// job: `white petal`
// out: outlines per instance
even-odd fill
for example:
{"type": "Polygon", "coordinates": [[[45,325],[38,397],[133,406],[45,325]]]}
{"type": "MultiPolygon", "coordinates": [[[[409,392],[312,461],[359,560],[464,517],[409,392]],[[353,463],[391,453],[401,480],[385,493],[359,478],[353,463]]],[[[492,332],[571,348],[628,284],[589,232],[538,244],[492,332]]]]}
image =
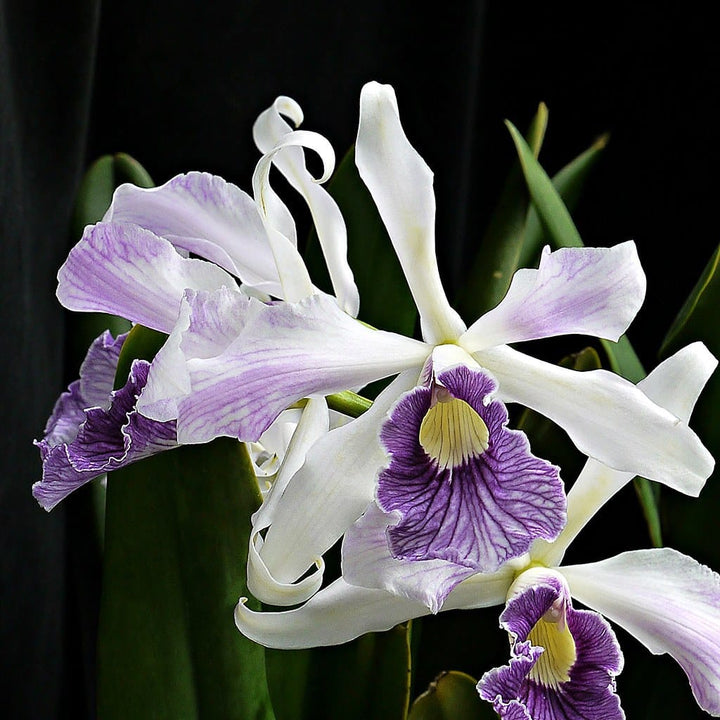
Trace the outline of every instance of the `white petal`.
{"type": "Polygon", "coordinates": [[[602,370],[583,372],[574,371],[529,357],[506,346],[499,346],[475,354],[475,360],[494,374],[499,383],[498,397],[507,402],[518,402],[539,412],[554,421],[564,429],[581,452],[614,469],[646,477],[696,497],[713,469],[714,460],[697,436],[688,426],[674,415],[651,401],[639,388],[615,374],[602,370]]]}
{"type": "Polygon", "coordinates": [[[506,295],[499,305],[477,320],[460,339],[460,343],[471,352],[498,345],[566,334],[582,334],[617,340],[627,328],[639,310],[645,296],[646,280],[633,242],[626,242],[611,248],[564,248],[551,252],[547,246],[542,253],[538,269],[521,269],[516,272],[506,295]]]}
{"type": "Polygon", "coordinates": [[[366,413],[344,426],[334,429],[318,440],[308,452],[305,463],[295,475],[278,501],[273,517],[274,521],[268,530],[262,550],[263,561],[273,569],[274,576],[281,582],[292,582],[299,578],[314,561],[331,547],[358,518],[373,499],[376,473],[387,460],[379,439],[379,430],[386,413],[400,395],[415,384],[419,369],[404,372],[385,389],[366,413]]]}
{"type": "Polygon", "coordinates": [[[293,188],[303,196],[311,212],[336,296],[341,307],[351,315],[356,316],[359,308],[359,294],[347,261],[347,234],[344,220],[338,206],[326,190],[320,186],[333,172],[335,161],[334,152],[329,142],[321,135],[302,131],[296,132],[281,118],[280,113],[293,118],[297,126],[302,120],[302,112],[299,106],[289,98],[282,97],[277,99],[273,106],[259,117],[254,128],[255,142],[265,155],[263,159],[263,175],[256,178],[263,184],[256,186],[256,198],[263,197],[268,209],[268,223],[295,242],[294,237],[295,232],[294,223],[279,199],[271,190],[269,194],[264,186],[268,183],[269,161],[278,168],[293,188]],[[314,178],[306,166],[304,147],[311,148],[319,154],[323,164],[323,176],[318,179],[314,178]]]}
{"type": "Polygon", "coordinates": [[[58,273],[57,297],[64,307],[72,310],[105,312],[118,315],[168,334],[177,320],[181,301],[186,288],[205,290],[236,286],[236,282],[228,273],[213,264],[200,260],[183,258],[168,241],[135,225],[98,223],[87,227],[80,242],[74,247],[58,273]]]}
{"type": "Polygon", "coordinates": [[[716,716],[720,715],[720,576],[691,558],[671,549],[657,549],[627,552],[605,561],[562,568],[574,597],[618,624],[633,635],[654,654],[668,653],[682,666],[688,676],[696,700],[703,709],[716,716]]]}
{"type": "Polygon", "coordinates": [[[233,184],[208,173],[193,172],[176,176],[160,187],[147,189],[128,184],[121,185],[114,193],[112,203],[104,218],[104,222],[133,223],[169,240],[176,246],[213,262],[239,278],[250,286],[276,296],[280,294],[279,276],[260,216],[252,198],[233,184]]]}
{"type": "Polygon", "coordinates": [[[375,590],[349,585],[343,579],[338,579],[326,588],[317,593],[304,605],[296,609],[282,612],[252,612],[245,604],[245,598],[241,598],[235,609],[235,622],[237,627],[246,637],[267,647],[286,649],[296,649],[341,644],[367,633],[387,630],[402,622],[428,614],[427,608],[421,604],[408,601],[381,590],[375,590]]]}
{"type": "MultiPolygon", "coordinates": [[[[656,367],[638,386],[654,402],[676,415],[684,422],[688,422],[697,398],[717,365],[717,361],[702,343],[694,343],[682,349],[656,367]]],[[[533,548],[533,557],[550,565],[559,564],[568,546],[580,531],[605,503],[633,478],[633,474],[615,471],[590,458],[568,494],[568,522],[560,536],[552,544],[539,540],[533,548]]],[[[687,488],[676,487],[680,492],[687,488]]]]}
{"type": "Polygon", "coordinates": [[[362,90],[360,103],[360,121],[356,145],[356,162],[360,175],[373,197],[396,251],[421,317],[424,339],[433,344],[456,340],[465,329],[463,322],[449,304],[440,280],[435,253],[435,201],[432,172],[407,139],[400,122],[394,90],[389,86],[372,82],[365,85],[362,90]]]}

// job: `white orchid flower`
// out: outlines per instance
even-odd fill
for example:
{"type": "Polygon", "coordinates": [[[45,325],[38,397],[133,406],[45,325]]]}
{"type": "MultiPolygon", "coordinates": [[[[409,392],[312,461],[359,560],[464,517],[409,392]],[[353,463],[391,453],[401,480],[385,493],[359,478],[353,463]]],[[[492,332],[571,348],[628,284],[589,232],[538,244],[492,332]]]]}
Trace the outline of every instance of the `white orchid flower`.
{"type": "MultiPolygon", "coordinates": [[[[655,654],[669,653],[685,670],[698,705],[713,715],[720,715],[720,575],[673,549],[634,550],[599,562],[566,566],[560,564],[569,544],[606,501],[630,481],[633,475],[589,459],[568,495],[568,523],[557,539],[551,542],[537,541],[526,556],[512,560],[494,573],[474,575],[455,585],[440,608],[435,606],[434,586],[443,584],[458,570],[451,562],[438,560],[399,560],[391,554],[386,537],[387,516],[374,504],[347,533],[343,542],[343,576],[321,590],[301,607],[283,612],[251,612],[241,599],[234,614],[239,631],[266,647],[299,648],[343,643],[367,632],[387,630],[395,624],[439,610],[468,609],[507,604],[500,621],[511,637],[512,657],[509,665],[486,673],[477,686],[481,696],[490,701],[503,718],[559,717],[623,718],[613,679],[622,668],[622,654],[610,627],[601,615],[624,628],[655,654]],[[576,610],[571,599],[580,601],[591,610],[576,610]]],[[[694,343],[665,361],[640,383],[639,389],[674,415],[678,424],[686,425],[697,397],[718,363],[702,344],[694,343]]]]}
{"type": "MultiPolygon", "coordinates": [[[[221,434],[254,441],[282,410],[303,398],[330,394],[398,374],[370,411],[347,426],[330,432],[314,445],[280,499],[259,551],[269,575],[284,586],[303,577],[376,498],[383,511],[395,513],[388,539],[397,558],[431,557],[454,562],[455,574],[435,590],[438,605],[457,582],[471,573],[492,571],[512,557],[522,555],[536,538],[554,539],[565,523],[564,497],[557,469],[530,454],[524,437],[506,427],[506,402],[518,402],[543,414],[562,427],[582,452],[617,471],[642,475],[696,495],[713,468],[713,460],[692,431],[634,385],[607,371],[577,372],[538,360],[511,348],[509,344],[576,332],[617,341],[634,317],[644,298],[645,280],[633,242],[609,248],[545,249],[538,268],[518,270],[503,301],[467,328],[448,302],[437,269],[434,233],[435,203],[431,171],[404,135],[393,89],[371,82],[362,89],[355,162],[375,201],[405,273],[421,317],[422,341],[370,328],[358,322],[323,293],[306,294],[301,301],[271,304],[223,291],[185,296],[184,318],[152,365],[148,385],[139,402],[139,411],[158,421],[177,419],[178,437],[184,443],[205,442],[221,434]],[[448,491],[434,498],[434,486],[448,491]]],[[[256,174],[256,195],[273,203],[262,173],[256,174]]]]}

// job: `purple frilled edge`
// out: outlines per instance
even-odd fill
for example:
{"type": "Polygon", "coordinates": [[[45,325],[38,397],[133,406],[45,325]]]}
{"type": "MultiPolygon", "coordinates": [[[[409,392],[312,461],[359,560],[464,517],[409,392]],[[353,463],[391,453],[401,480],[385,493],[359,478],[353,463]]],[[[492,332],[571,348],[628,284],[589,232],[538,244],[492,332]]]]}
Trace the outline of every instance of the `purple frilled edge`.
{"type": "Polygon", "coordinates": [[[127,335],[121,335],[115,340],[107,330],[92,343],[80,370],[80,377],[58,399],[46,425],[43,439],[35,442],[40,451],[43,465],[42,480],[34,484],[32,490],[34,496],[43,508],[49,511],[72,492],[94,478],[149,456],[178,446],[175,421],[157,422],[144,417],[135,410],[137,398],[146,384],[150,362],[143,360],[133,360],[126,385],[117,390],[112,390],[121,349],[127,335]]]}
{"type": "Polygon", "coordinates": [[[478,690],[482,698],[493,703],[495,711],[505,720],[621,720],[625,717],[615,690],[615,676],[622,670],[623,661],[622,654],[613,631],[603,617],[592,611],[576,610],[572,607],[567,587],[555,578],[548,578],[540,584],[532,586],[510,599],[500,618],[501,624],[511,635],[511,658],[508,665],[493,669],[484,675],[478,684],[478,690]],[[564,682],[546,684],[531,677],[531,672],[543,653],[552,651],[533,644],[528,638],[535,624],[553,608],[560,608],[575,645],[576,658],[568,673],[568,679],[564,682]]]}

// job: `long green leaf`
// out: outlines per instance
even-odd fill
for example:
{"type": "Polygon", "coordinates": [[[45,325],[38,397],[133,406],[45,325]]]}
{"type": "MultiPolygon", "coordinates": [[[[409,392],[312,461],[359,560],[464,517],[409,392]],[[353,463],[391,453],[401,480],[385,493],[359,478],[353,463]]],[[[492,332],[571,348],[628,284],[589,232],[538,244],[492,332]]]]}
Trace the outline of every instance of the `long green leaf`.
{"type": "MultiPolygon", "coordinates": [[[[568,210],[554,185],[544,170],[537,161],[529,147],[521,135],[511,123],[506,122],[517,150],[531,197],[544,231],[554,247],[582,247],[583,243],[568,210]]],[[[617,344],[601,339],[602,346],[608,356],[609,364],[613,370],[632,382],[637,382],[645,376],[645,372],[634,350],[627,337],[622,336],[617,344]]],[[[661,545],[661,531],[659,511],[657,503],[660,491],[651,487],[646,479],[636,478],[635,483],[653,544],[661,545]]]]}
{"type": "MultiPolygon", "coordinates": [[[[496,306],[506,293],[513,274],[518,268],[521,251],[524,245],[529,199],[520,167],[516,164],[509,173],[495,211],[483,236],[471,270],[464,282],[456,304],[461,314],[470,321],[496,306]]],[[[547,126],[548,114],[545,104],[541,103],[527,133],[528,145],[536,158],[539,153],[547,126]]]]}

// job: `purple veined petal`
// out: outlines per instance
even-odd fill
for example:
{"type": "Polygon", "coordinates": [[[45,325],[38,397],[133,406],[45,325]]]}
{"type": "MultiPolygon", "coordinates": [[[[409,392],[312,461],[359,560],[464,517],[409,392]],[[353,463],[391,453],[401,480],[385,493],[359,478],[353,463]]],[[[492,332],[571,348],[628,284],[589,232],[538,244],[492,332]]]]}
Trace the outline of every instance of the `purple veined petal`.
{"type": "MultiPolygon", "coordinates": [[[[266,305],[250,297],[244,325],[234,341],[220,354],[211,358],[186,358],[185,365],[192,389],[190,394],[177,400],[179,440],[184,443],[200,443],[222,435],[255,441],[281,411],[301,398],[336,392],[352,387],[360,387],[374,380],[389,376],[408,368],[420,368],[431,350],[424,343],[391,333],[371,329],[354,320],[340,309],[332,297],[319,293],[294,304],[282,303],[266,305]]],[[[196,307],[196,320],[200,326],[204,322],[202,306],[196,307]]],[[[147,407],[141,404],[142,412],[158,419],[147,407]]]]}
{"type": "Polygon", "coordinates": [[[251,305],[258,302],[241,292],[224,287],[212,292],[186,291],[181,303],[176,323],[166,341],[156,355],[151,366],[147,384],[138,402],[138,411],[159,422],[178,418],[178,400],[190,394],[192,389],[187,363],[188,358],[211,358],[221,354],[238,337],[251,313],[251,305]]]}
{"type": "Polygon", "coordinates": [[[83,421],[79,424],[77,434],[71,441],[52,446],[40,446],[43,457],[43,479],[33,485],[32,492],[42,507],[49,511],[72,492],[94,478],[149,456],[178,446],[174,422],[160,423],[145,418],[134,410],[135,403],[147,379],[148,361],[136,360],[132,364],[128,381],[124,387],[111,393],[108,407],[92,407],[85,410],[83,421]]]}
{"type": "MultiPolygon", "coordinates": [[[[281,114],[292,118],[296,126],[302,122],[302,111],[297,103],[286,97],[279,97],[271,107],[259,116],[253,129],[256,144],[265,156],[257,168],[263,168],[263,174],[258,176],[263,185],[268,184],[269,165],[265,168],[265,163],[271,161],[283,175],[294,189],[302,195],[310,210],[335,293],[342,308],[352,316],[357,316],[359,305],[359,294],[347,261],[347,233],[343,217],[335,201],[320,184],[332,173],[335,161],[332,148],[325,138],[315,133],[297,132],[281,118],[281,114]],[[323,178],[316,179],[307,169],[303,147],[310,147],[319,153],[324,166],[323,178]]],[[[294,239],[295,227],[291,217],[276,195],[256,184],[256,198],[266,196],[265,203],[267,210],[268,223],[285,236],[294,239]]]]}
{"type": "Polygon", "coordinates": [[[118,315],[159,331],[169,333],[174,326],[185,289],[212,290],[224,286],[231,287],[236,285],[235,280],[221,268],[202,260],[183,258],[168,241],[133,224],[99,223],[87,227],[80,242],[74,247],[58,273],[57,297],[63,306],[71,310],[105,312],[118,315]]]}
{"type": "Polygon", "coordinates": [[[176,176],[160,187],[147,189],[128,184],[121,185],[114,193],[112,203],[102,221],[107,222],[135,224],[169,240],[177,247],[211,261],[237,277],[244,283],[271,295],[280,296],[280,282],[273,254],[268,243],[264,227],[253,199],[235,185],[209,173],[193,172],[176,176]]]}
{"type": "MultiPolygon", "coordinates": [[[[412,601],[421,602],[433,613],[437,613],[452,590],[476,572],[466,566],[438,559],[416,561],[395,559],[390,553],[387,538],[387,529],[397,521],[397,513],[386,514],[373,502],[361,517],[345,534],[342,547],[342,576],[348,583],[364,587],[382,589],[412,601]]],[[[505,598],[509,582],[503,575],[499,580],[477,589],[473,596],[475,602],[485,601],[487,605],[501,604],[505,598]]]]}
{"type": "Polygon", "coordinates": [[[599,612],[631,633],[654,654],[668,653],[679,663],[687,675],[695,698],[702,709],[717,717],[720,713],[720,576],[693,559],[669,548],[625,552],[607,560],[589,564],[564,567],[561,571],[569,583],[572,595],[589,607],[599,612]]]}
{"type": "Polygon", "coordinates": [[[454,342],[466,329],[460,317],[450,306],[440,279],[435,253],[435,199],[433,185],[433,173],[408,140],[401,125],[395,93],[391,86],[370,82],[363,87],[360,100],[360,120],[356,144],[356,163],[361,177],[371,194],[390,236],[421,317],[423,336],[428,343],[454,342]]]}
{"type": "MultiPolygon", "coordinates": [[[[400,560],[414,561],[438,559],[465,567],[474,572],[494,572],[507,560],[525,554],[536,537],[555,539],[565,523],[565,496],[557,468],[531,454],[526,435],[507,428],[508,414],[502,402],[489,400],[496,388],[495,381],[485,372],[460,365],[437,375],[432,387],[417,387],[403,397],[393,409],[381,432],[381,438],[390,456],[389,464],[379,475],[377,497],[378,507],[389,513],[397,510],[400,519],[386,530],[391,553],[400,560]]],[[[439,606],[458,578],[450,578],[433,603],[439,606]]]]}
{"type": "Polygon", "coordinates": [[[246,598],[241,598],[235,609],[235,623],[241,633],[252,640],[267,647],[286,649],[295,649],[342,644],[367,633],[387,630],[402,622],[429,614],[428,609],[422,604],[409,601],[382,590],[368,589],[350,585],[340,578],[313,596],[307,603],[296,609],[277,612],[254,612],[245,605],[246,598]]]}
{"type": "Polygon", "coordinates": [[[98,407],[106,409],[110,403],[110,396],[113,386],[119,355],[127,333],[120,335],[115,340],[109,331],[106,331],[92,342],[80,368],[79,379],[71,383],[67,391],[60,395],[46,424],[43,439],[35,443],[39,448],[43,456],[54,446],[74,440],[77,435],[80,425],[85,419],[85,410],[90,407],[98,407]]]}
{"type": "MultiPolygon", "coordinates": [[[[702,343],[697,342],[683,348],[655,368],[638,386],[652,400],[675,415],[684,422],[688,422],[697,398],[717,365],[717,361],[702,343]]],[[[604,504],[632,479],[633,474],[615,471],[590,458],[568,494],[568,521],[560,536],[552,543],[538,542],[533,548],[533,558],[551,566],[559,565],[569,544],[604,504]]]]}
{"type": "Polygon", "coordinates": [[[622,670],[623,657],[612,629],[598,613],[573,609],[563,578],[551,570],[536,568],[520,575],[511,591],[511,596],[501,616],[501,625],[511,636],[511,658],[509,664],[485,673],[477,685],[481,697],[491,702],[501,718],[572,720],[581,717],[588,720],[624,720],[624,715],[615,691],[615,676],[622,670]]]}
{"type": "Polygon", "coordinates": [[[493,373],[499,384],[498,397],[505,402],[518,402],[541,413],[562,427],[581,452],[616,470],[644,476],[690,495],[697,496],[714,468],[714,460],[695,433],[681,420],[649,399],[642,390],[615,374],[602,370],[578,372],[535,359],[506,346],[499,346],[474,354],[476,361],[493,373]]]}
{"type": "Polygon", "coordinates": [[[616,341],[633,320],[644,300],[646,280],[638,258],[634,242],[629,241],[610,248],[564,248],[551,252],[547,246],[542,253],[538,269],[520,269],[514,275],[506,296],[498,305],[476,321],[460,339],[460,344],[472,353],[493,346],[566,334],[584,334],[616,341]]]}
{"type": "Polygon", "coordinates": [[[388,409],[402,392],[416,383],[418,370],[408,370],[395,379],[378,397],[371,408],[361,416],[321,437],[308,451],[304,464],[293,476],[274,507],[273,522],[267,531],[261,557],[279,582],[292,582],[298,579],[315,560],[335,544],[363,512],[373,498],[377,473],[385,461],[385,454],[379,442],[379,427],[388,409]]]}

